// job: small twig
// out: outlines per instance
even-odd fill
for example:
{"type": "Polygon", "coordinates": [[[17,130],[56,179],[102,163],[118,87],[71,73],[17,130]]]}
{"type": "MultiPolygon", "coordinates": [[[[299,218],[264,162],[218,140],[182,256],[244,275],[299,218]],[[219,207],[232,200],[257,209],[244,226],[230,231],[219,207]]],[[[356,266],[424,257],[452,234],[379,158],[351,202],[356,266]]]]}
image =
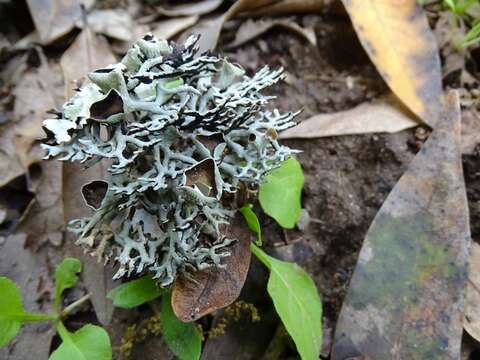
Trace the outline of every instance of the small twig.
{"type": "Polygon", "coordinates": [[[62,310],[61,315],[62,318],[66,316],[72,312],[74,310],[82,305],[87,301],[90,299],[90,294],[88,294],[84,296],[72,303],[62,310]]]}

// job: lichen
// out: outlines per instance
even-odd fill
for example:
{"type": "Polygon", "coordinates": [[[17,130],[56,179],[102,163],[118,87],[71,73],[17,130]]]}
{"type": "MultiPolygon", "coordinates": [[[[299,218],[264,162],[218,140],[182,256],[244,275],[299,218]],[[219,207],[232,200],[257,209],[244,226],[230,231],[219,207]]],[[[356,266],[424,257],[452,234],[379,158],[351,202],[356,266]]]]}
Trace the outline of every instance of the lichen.
{"type": "Polygon", "coordinates": [[[266,110],[266,103],[274,97],[262,95],[261,90],[282,79],[282,69],[274,70],[264,67],[250,78],[241,67],[211,53],[197,54],[197,36],[190,36],[182,46],[147,35],[133,46],[119,63],[89,74],[90,83],[84,86],[49,119],[43,121],[47,138],[43,145],[47,158],[80,162],[88,167],[104,159],[109,163],[108,178],[94,183],[99,184],[101,197],[91,200],[88,194],[96,191],[89,188],[84,193],[87,203],[94,211],[92,217],[70,221],[69,228],[79,236],[77,242],[103,260],[116,260],[120,265],[115,278],[151,271],[161,286],[169,286],[179,272],[200,270],[212,266],[222,266],[222,258],[230,255],[229,246],[236,240],[227,238],[222,233],[222,228],[233,215],[232,195],[242,186],[256,187],[264,174],[276,167],[296,151],[280,144],[277,140],[278,132],[293,126],[296,113],[282,113],[266,110]]]}

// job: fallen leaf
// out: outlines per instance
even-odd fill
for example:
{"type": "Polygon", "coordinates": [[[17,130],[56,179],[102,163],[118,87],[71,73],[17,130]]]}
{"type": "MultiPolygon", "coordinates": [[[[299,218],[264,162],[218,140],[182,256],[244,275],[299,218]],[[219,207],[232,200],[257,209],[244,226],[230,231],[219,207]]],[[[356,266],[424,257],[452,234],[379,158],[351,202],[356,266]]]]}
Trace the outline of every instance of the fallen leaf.
{"type": "Polygon", "coordinates": [[[251,235],[249,230],[245,225],[241,216],[237,213],[226,230],[226,237],[239,240],[228,249],[232,255],[223,259],[224,268],[216,267],[211,267],[204,270],[195,272],[186,276],[179,276],[175,281],[172,292],[172,307],[177,317],[181,320],[187,322],[193,321],[220,308],[226,307],[235,301],[239,295],[245,281],[249,267],[251,255],[249,248],[251,239],[251,235]]]}
{"type": "Polygon", "coordinates": [[[82,12],[81,5],[88,9],[94,4],[94,0],[74,0],[70,1],[58,0],[27,0],[27,3],[36,28],[40,36],[41,43],[45,45],[51,43],[72,30],[75,26],[75,22],[82,17],[82,12]]]}
{"type": "Polygon", "coordinates": [[[352,109],[335,113],[319,114],[301,122],[296,126],[281,133],[280,139],[299,138],[313,138],[344,135],[348,135],[383,132],[391,133],[400,131],[420,125],[418,121],[412,113],[407,109],[392,95],[377,100],[370,103],[364,103],[352,109]]]}
{"type": "Polygon", "coordinates": [[[225,22],[230,19],[239,12],[243,11],[252,10],[275,2],[277,0],[238,0],[223,14],[214,19],[202,22],[201,22],[195,27],[184,33],[184,38],[188,34],[192,33],[201,35],[198,44],[199,50],[199,54],[209,50],[213,50],[217,44],[219,36],[225,22]]]}
{"type": "Polygon", "coordinates": [[[66,97],[70,98],[74,93],[73,89],[82,85],[86,81],[86,77],[89,72],[99,68],[103,68],[111,64],[116,62],[115,57],[111,51],[108,42],[101,36],[95,35],[89,27],[86,27],[77,37],[71,46],[65,51],[60,60],[60,65],[64,76],[66,97]]]}
{"type": "Polygon", "coordinates": [[[401,1],[367,0],[341,0],[345,6],[360,40],[363,46],[385,81],[396,95],[423,121],[433,127],[440,116],[442,89],[440,60],[435,39],[429,26],[423,9],[415,0],[401,1]]]}
{"type": "Polygon", "coordinates": [[[478,341],[480,341],[480,277],[478,276],[480,272],[480,244],[473,242],[471,250],[470,268],[467,286],[465,310],[463,322],[463,327],[472,337],[478,341]]]}
{"type": "MultiPolygon", "coordinates": [[[[123,41],[132,41],[133,40],[132,28],[134,27],[134,23],[130,14],[125,9],[96,9],[89,13],[87,19],[88,27],[94,32],[98,34],[102,34],[115,39],[123,41]]],[[[81,19],[76,22],[76,26],[82,29],[85,27],[81,19]]]]}
{"type": "Polygon", "coordinates": [[[62,185],[62,164],[51,162],[42,162],[40,166],[41,173],[35,191],[34,201],[28,212],[28,216],[24,216],[17,228],[17,232],[27,234],[29,243],[35,248],[39,248],[43,245],[50,243],[56,246],[60,245],[63,239],[63,232],[65,226],[63,210],[62,185]]]}
{"type": "Polygon", "coordinates": [[[371,360],[384,359],[459,359],[462,333],[462,319],[464,299],[463,290],[466,285],[470,242],[469,215],[460,154],[460,114],[457,94],[453,91],[447,97],[438,125],[381,207],[367,233],[337,325],[332,359],[337,360],[362,356],[371,360]]]}
{"type": "Polygon", "coordinates": [[[247,12],[246,16],[252,17],[256,17],[266,15],[270,16],[279,15],[298,13],[319,13],[325,9],[326,2],[328,3],[332,1],[318,0],[283,0],[277,2],[258,9],[256,10],[247,12]]]}
{"type": "Polygon", "coordinates": [[[193,15],[191,16],[178,18],[168,19],[152,25],[151,33],[158,39],[169,39],[175,35],[197,23],[198,19],[199,19],[198,15],[193,15]]]}
{"type": "Polygon", "coordinates": [[[313,28],[303,28],[291,19],[281,19],[265,18],[267,19],[255,20],[249,19],[242,23],[236,32],[234,41],[225,47],[227,49],[235,48],[253,39],[275,27],[282,27],[299,35],[309,42],[312,46],[316,47],[316,36],[313,28]]]}
{"type": "Polygon", "coordinates": [[[202,1],[195,1],[178,5],[168,7],[164,6],[157,6],[156,9],[158,13],[169,17],[184,16],[188,16],[208,14],[214,10],[219,7],[223,0],[204,0],[202,1]]]}

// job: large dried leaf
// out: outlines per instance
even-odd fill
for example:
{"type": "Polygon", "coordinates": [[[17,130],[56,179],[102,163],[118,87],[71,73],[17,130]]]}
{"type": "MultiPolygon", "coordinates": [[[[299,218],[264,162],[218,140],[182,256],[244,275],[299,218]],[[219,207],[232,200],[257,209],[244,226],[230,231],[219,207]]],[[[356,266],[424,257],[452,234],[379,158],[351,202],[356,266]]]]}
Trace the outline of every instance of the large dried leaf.
{"type": "Polygon", "coordinates": [[[222,15],[212,20],[199,23],[200,24],[187,33],[193,33],[202,35],[198,43],[199,49],[199,53],[209,50],[215,49],[219,38],[220,33],[223,27],[224,23],[230,19],[236,14],[242,11],[253,10],[266,5],[276,2],[278,0],[237,0],[229,9],[229,10],[222,15]]]}
{"type": "Polygon", "coordinates": [[[442,88],[441,79],[441,69],[437,46],[423,10],[416,0],[393,1],[377,0],[343,0],[343,1],[362,44],[384,79],[396,95],[421,119],[430,126],[434,125],[439,116],[441,105],[442,88]]]}
{"type": "MultiPolygon", "coordinates": [[[[87,19],[88,25],[93,32],[105,35],[112,38],[123,41],[134,41],[132,31],[134,24],[132,17],[125,9],[96,9],[89,14],[87,19]]],[[[84,27],[83,21],[79,20],[76,24],[80,29],[84,27]]]]}
{"type": "Polygon", "coordinates": [[[166,7],[168,6],[157,6],[156,8],[157,12],[163,15],[171,17],[182,16],[186,16],[201,15],[209,13],[219,7],[223,0],[205,0],[201,1],[194,1],[187,3],[166,7]]]}
{"type": "Polygon", "coordinates": [[[447,98],[444,112],[438,122],[438,126],[392,191],[375,218],[368,232],[338,321],[332,359],[337,360],[362,356],[371,360],[396,359],[460,359],[464,294],[467,277],[470,236],[468,209],[459,148],[460,144],[460,119],[458,99],[455,93],[451,93],[447,98]]]}
{"type": "Polygon", "coordinates": [[[312,45],[316,47],[316,36],[313,28],[303,28],[291,19],[276,19],[268,18],[266,19],[256,20],[248,19],[239,27],[235,35],[234,41],[225,48],[229,49],[234,48],[254,39],[262,34],[275,27],[281,27],[294,33],[299,35],[309,42],[312,45]]]}
{"type": "Polygon", "coordinates": [[[182,17],[164,20],[158,23],[153,25],[151,32],[153,35],[159,39],[169,39],[175,35],[188,28],[196,24],[199,18],[198,15],[191,15],[193,16],[182,17]]]}
{"type": "Polygon", "coordinates": [[[250,12],[246,15],[254,17],[265,15],[271,16],[276,15],[292,14],[305,13],[317,13],[322,11],[325,9],[325,5],[331,3],[331,0],[282,0],[275,3],[258,9],[250,12]]]}
{"type": "Polygon", "coordinates": [[[61,58],[60,63],[64,77],[65,85],[65,93],[67,98],[72,97],[75,88],[81,86],[85,81],[86,77],[89,72],[106,66],[116,62],[115,57],[111,51],[108,43],[105,38],[94,34],[90,28],[86,27],[78,36],[73,43],[64,53],[61,58]]]}
{"type": "Polygon", "coordinates": [[[203,316],[216,310],[227,306],[234,302],[239,295],[245,281],[249,267],[251,256],[249,248],[251,239],[251,234],[249,230],[245,225],[241,215],[237,214],[226,230],[226,237],[239,240],[228,249],[232,255],[221,260],[226,267],[211,267],[204,270],[195,272],[187,276],[179,276],[174,284],[172,294],[172,306],[175,313],[180,320],[185,321],[194,321],[203,316]]]}
{"type": "Polygon", "coordinates": [[[352,109],[335,113],[319,114],[301,122],[296,126],[281,133],[279,137],[283,139],[294,138],[313,138],[344,135],[348,135],[383,132],[391,133],[401,131],[419,125],[418,120],[393,96],[388,96],[369,103],[364,103],[352,109]]]}
{"type": "Polygon", "coordinates": [[[465,311],[464,315],[463,326],[466,331],[474,338],[478,341],[480,341],[480,268],[480,245],[477,243],[473,243],[471,251],[470,268],[467,286],[465,311]]]}
{"type": "Polygon", "coordinates": [[[31,15],[36,28],[40,36],[40,40],[44,44],[50,43],[69,32],[75,26],[75,22],[82,17],[82,12],[81,5],[85,6],[88,10],[93,4],[94,0],[73,0],[69,1],[59,0],[27,0],[31,15]]]}

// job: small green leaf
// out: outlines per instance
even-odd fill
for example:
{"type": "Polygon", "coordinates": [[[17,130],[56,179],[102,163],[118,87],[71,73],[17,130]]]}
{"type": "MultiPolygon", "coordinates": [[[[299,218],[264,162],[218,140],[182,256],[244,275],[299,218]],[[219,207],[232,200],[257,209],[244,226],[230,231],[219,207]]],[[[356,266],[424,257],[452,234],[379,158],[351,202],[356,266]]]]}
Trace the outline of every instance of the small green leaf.
{"type": "Polygon", "coordinates": [[[303,172],[300,163],[294,158],[290,158],[282,163],[280,167],[270,172],[266,177],[265,182],[260,184],[259,189],[259,200],[262,208],[267,214],[273,218],[284,228],[292,229],[300,217],[301,211],[301,193],[304,182],[303,172]]]}
{"type": "Polygon", "coordinates": [[[278,260],[268,255],[252,243],[251,246],[252,253],[270,270],[270,275],[267,287],[268,292],[272,299],[276,310],[280,317],[286,329],[295,343],[302,360],[315,360],[319,359],[322,343],[322,307],[320,298],[314,282],[308,274],[296,264],[278,260]]]}
{"type": "Polygon", "coordinates": [[[93,325],[86,325],[74,333],[70,333],[60,321],[57,328],[57,329],[63,342],[52,354],[48,360],[112,360],[112,352],[110,340],[108,333],[103,328],[93,325]]]}
{"type": "Polygon", "coordinates": [[[55,307],[58,311],[60,307],[62,293],[67,289],[72,288],[77,283],[78,279],[77,275],[82,269],[82,264],[78,259],[74,258],[66,258],[56,267],[55,276],[56,280],[55,299],[55,307]]]}
{"type": "Polygon", "coordinates": [[[131,308],[136,307],[160,297],[165,291],[158,286],[153,278],[149,276],[144,276],[144,277],[122,284],[112,290],[108,293],[107,297],[112,300],[116,307],[127,308],[131,308]]]}
{"type": "Polygon", "coordinates": [[[161,327],[164,338],[171,351],[181,360],[199,360],[201,353],[201,338],[199,330],[195,324],[196,323],[184,323],[177,318],[172,309],[171,302],[171,295],[169,294],[164,296],[162,300],[161,318],[161,327]]]}
{"type": "Polygon", "coordinates": [[[2,347],[8,343],[12,338],[16,336],[24,322],[41,321],[52,320],[56,318],[52,315],[27,313],[24,309],[22,303],[20,291],[14,282],[5,277],[0,277],[0,347],[2,347]]]}
{"type": "Polygon", "coordinates": [[[250,230],[251,230],[257,234],[257,239],[256,243],[258,246],[262,246],[262,237],[260,223],[257,216],[256,215],[253,211],[252,208],[253,204],[247,204],[241,208],[237,209],[243,216],[250,230]]]}

